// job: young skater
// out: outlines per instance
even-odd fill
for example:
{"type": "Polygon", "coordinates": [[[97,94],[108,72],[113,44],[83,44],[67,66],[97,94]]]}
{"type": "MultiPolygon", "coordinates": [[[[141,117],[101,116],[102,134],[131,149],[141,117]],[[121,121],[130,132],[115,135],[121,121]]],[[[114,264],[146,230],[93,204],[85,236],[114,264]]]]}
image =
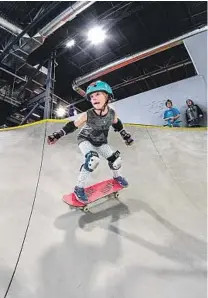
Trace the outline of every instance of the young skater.
{"type": "Polygon", "coordinates": [[[87,197],[85,193],[84,188],[90,175],[97,167],[99,163],[99,155],[104,157],[108,162],[108,164],[113,174],[113,178],[118,181],[118,183],[124,187],[128,187],[128,183],[123,176],[122,178],[120,171],[121,165],[121,159],[119,151],[114,152],[108,144],[108,133],[111,126],[113,127],[115,131],[119,132],[122,137],[125,141],[126,145],[130,145],[134,142],[130,134],[126,132],[121,121],[117,116],[114,110],[109,107],[109,103],[113,97],[113,93],[111,87],[106,82],[100,81],[96,81],[89,85],[86,91],[87,98],[91,103],[93,107],[81,115],[77,120],[69,122],[59,131],[54,133],[48,137],[48,144],[53,144],[63,136],[73,132],[83,125],[84,126],[79,133],[77,139],[79,148],[84,156],[85,161],[81,167],[77,183],[74,189],[77,200],[83,203],[87,203],[87,197]]]}

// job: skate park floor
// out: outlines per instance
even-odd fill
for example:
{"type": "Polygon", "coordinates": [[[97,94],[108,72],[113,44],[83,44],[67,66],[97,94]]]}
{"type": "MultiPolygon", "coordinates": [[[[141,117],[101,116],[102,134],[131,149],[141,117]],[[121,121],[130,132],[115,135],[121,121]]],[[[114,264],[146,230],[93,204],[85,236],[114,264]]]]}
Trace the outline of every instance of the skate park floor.
{"type": "MultiPolygon", "coordinates": [[[[119,135],[111,130],[108,143],[116,150],[121,151],[122,163],[122,173],[129,182],[129,187],[121,191],[119,200],[104,201],[91,208],[90,214],[72,210],[62,200],[63,195],[71,192],[76,182],[83,159],[76,142],[76,133],[65,136],[55,145],[49,147],[45,140],[47,135],[61,128],[64,123],[44,121],[17,129],[0,130],[0,293],[0,298],[113,298],[203,298],[207,297],[207,181],[207,129],[175,129],[126,125],[126,129],[131,133],[135,141],[133,146],[127,147],[119,135]]],[[[99,167],[92,173],[91,184],[110,178],[111,173],[105,160],[101,159],[99,167]]]]}

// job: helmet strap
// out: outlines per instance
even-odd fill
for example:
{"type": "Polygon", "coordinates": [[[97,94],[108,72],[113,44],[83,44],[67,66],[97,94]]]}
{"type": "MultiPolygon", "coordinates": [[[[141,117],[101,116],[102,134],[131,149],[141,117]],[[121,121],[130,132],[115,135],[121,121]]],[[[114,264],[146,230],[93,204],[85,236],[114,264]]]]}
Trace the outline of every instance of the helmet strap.
{"type": "Polygon", "coordinates": [[[104,111],[107,106],[109,102],[109,94],[108,97],[105,103],[102,108],[101,110],[100,108],[100,116],[102,116],[102,112],[104,112],[104,111]]]}

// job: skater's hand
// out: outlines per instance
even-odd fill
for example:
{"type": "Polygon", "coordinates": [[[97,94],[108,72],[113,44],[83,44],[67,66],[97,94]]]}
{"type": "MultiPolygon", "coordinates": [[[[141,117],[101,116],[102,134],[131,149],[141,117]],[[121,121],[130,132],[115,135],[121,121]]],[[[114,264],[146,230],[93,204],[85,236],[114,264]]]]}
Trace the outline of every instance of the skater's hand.
{"type": "Polygon", "coordinates": [[[63,136],[63,132],[61,131],[59,132],[55,132],[52,134],[48,136],[47,141],[47,142],[49,145],[54,144],[59,140],[57,139],[59,139],[63,136]]]}
{"type": "Polygon", "coordinates": [[[58,140],[59,139],[56,139],[54,135],[50,135],[49,137],[48,135],[47,142],[49,145],[55,144],[58,140]]]}
{"type": "Polygon", "coordinates": [[[131,135],[125,142],[125,143],[127,146],[131,146],[132,145],[134,141],[131,137],[131,135]]]}
{"type": "Polygon", "coordinates": [[[130,134],[128,133],[124,130],[123,129],[120,133],[125,142],[126,145],[128,146],[132,145],[133,141],[133,140],[130,134]]]}

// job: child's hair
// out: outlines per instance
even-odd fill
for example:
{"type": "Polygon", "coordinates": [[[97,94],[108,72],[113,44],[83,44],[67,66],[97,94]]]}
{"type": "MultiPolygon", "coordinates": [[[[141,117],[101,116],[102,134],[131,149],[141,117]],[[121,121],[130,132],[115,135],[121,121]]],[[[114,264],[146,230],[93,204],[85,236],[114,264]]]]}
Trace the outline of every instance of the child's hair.
{"type": "Polygon", "coordinates": [[[108,99],[110,101],[112,97],[111,95],[105,92],[103,92],[105,95],[107,100],[108,99]]]}
{"type": "Polygon", "coordinates": [[[103,94],[104,94],[105,97],[109,104],[110,101],[111,103],[112,97],[112,96],[104,91],[98,91],[103,94]]]}
{"type": "Polygon", "coordinates": [[[167,107],[168,102],[171,103],[172,106],[172,101],[169,99],[168,99],[165,104],[167,107]]]}
{"type": "Polygon", "coordinates": [[[107,100],[110,100],[111,98],[111,96],[107,93],[104,91],[97,91],[100,93],[104,95],[107,100]]]}

